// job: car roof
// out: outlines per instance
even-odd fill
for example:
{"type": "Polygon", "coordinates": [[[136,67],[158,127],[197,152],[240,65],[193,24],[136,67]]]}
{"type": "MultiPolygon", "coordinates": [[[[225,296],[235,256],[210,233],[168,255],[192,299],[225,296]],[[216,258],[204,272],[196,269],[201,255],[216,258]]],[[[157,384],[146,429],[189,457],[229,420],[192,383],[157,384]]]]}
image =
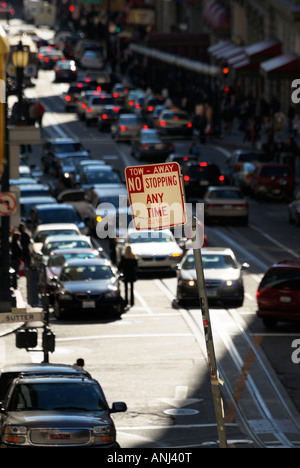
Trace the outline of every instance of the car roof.
{"type": "MultiPolygon", "coordinates": [[[[229,255],[234,256],[233,250],[230,248],[224,247],[226,248],[220,247],[208,247],[204,248],[201,248],[201,253],[204,254],[214,254],[229,255]]],[[[187,252],[188,255],[193,254],[193,249],[189,249],[187,252]]]]}
{"type": "Polygon", "coordinates": [[[15,364],[8,364],[1,368],[0,374],[7,373],[15,372],[24,373],[33,373],[37,372],[44,373],[58,373],[63,371],[70,374],[75,372],[80,374],[84,373],[85,374],[88,372],[83,369],[79,367],[65,364],[45,363],[19,363],[15,364]]]}
{"type": "Polygon", "coordinates": [[[57,203],[55,204],[38,204],[34,207],[38,210],[46,210],[46,211],[50,209],[59,210],[63,210],[75,211],[75,209],[72,205],[57,203]]]}
{"type": "Polygon", "coordinates": [[[54,241],[67,240],[77,240],[75,241],[82,240],[86,240],[90,242],[90,238],[88,236],[75,234],[65,234],[63,235],[54,235],[46,237],[45,242],[45,244],[47,240],[47,243],[54,241]]]}
{"type": "Polygon", "coordinates": [[[117,196],[121,193],[121,194],[126,193],[127,195],[127,189],[125,185],[126,184],[119,183],[121,184],[103,184],[103,187],[101,184],[97,184],[93,185],[93,191],[98,193],[97,194],[101,196],[102,195],[107,195],[107,193],[111,193],[117,196]]]}
{"type": "Polygon", "coordinates": [[[62,143],[77,142],[75,143],[80,142],[80,140],[72,137],[52,137],[54,138],[49,138],[45,140],[45,142],[47,141],[53,143],[62,143]]]}
{"type": "Polygon", "coordinates": [[[75,374],[65,375],[59,375],[59,374],[54,377],[53,375],[45,375],[41,376],[33,375],[29,375],[21,376],[15,379],[15,384],[23,383],[41,383],[54,384],[60,382],[68,383],[69,382],[87,382],[94,385],[100,385],[97,381],[87,374],[88,375],[79,375],[75,374]]]}
{"type": "Polygon", "coordinates": [[[109,260],[104,258],[90,258],[88,259],[71,259],[66,262],[64,266],[66,267],[69,266],[74,266],[81,265],[79,266],[99,265],[104,265],[111,266],[111,264],[109,260]]]}
{"type": "Polygon", "coordinates": [[[281,260],[274,264],[268,269],[270,270],[276,268],[288,268],[299,269],[300,271],[300,257],[296,258],[294,258],[281,260]]]}
{"type": "Polygon", "coordinates": [[[70,229],[74,229],[77,231],[79,231],[78,227],[73,223],[44,223],[46,224],[41,224],[37,226],[36,231],[42,231],[51,229],[55,229],[59,230],[68,228],[70,229]]]}
{"type": "Polygon", "coordinates": [[[99,253],[99,252],[96,248],[92,248],[92,247],[90,248],[75,248],[55,249],[50,252],[50,256],[58,255],[59,254],[61,255],[69,253],[95,253],[93,252],[99,253]]]}
{"type": "Polygon", "coordinates": [[[32,203],[41,204],[45,202],[46,203],[55,202],[56,204],[56,199],[50,195],[49,196],[43,195],[44,196],[39,195],[33,196],[23,196],[21,195],[20,199],[20,203],[25,204],[30,204],[32,203]]]}

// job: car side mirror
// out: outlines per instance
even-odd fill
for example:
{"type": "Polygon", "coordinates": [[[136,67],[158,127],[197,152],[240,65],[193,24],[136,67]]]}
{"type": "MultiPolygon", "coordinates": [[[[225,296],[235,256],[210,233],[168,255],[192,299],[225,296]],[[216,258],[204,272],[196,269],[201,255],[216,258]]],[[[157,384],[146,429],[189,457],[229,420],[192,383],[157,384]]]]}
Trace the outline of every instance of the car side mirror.
{"type": "Polygon", "coordinates": [[[112,413],[120,412],[124,412],[127,411],[127,407],[126,403],[122,402],[114,402],[110,411],[112,413]]]}
{"type": "Polygon", "coordinates": [[[242,270],[245,270],[249,268],[251,266],[247,263],[243,263],[241,267],[242,270]]]}

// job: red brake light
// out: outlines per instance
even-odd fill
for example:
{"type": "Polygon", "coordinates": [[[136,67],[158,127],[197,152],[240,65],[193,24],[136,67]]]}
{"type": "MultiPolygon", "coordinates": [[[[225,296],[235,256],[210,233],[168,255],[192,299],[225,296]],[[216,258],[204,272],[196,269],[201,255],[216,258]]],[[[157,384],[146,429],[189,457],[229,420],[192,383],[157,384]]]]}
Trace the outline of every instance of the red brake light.
{"type": "Polygon", "coordinates": [[[148,129],[148,125],[145,124],[143,127],[143,130],[147,130],[148,129]]]}
{"type": "Polygon", "coordinates": [[[126,126],[125,125],[121,125],[120,129],[121,131],[125,131],[126,130],[126,126]]]}
{"type": "Polygon", "coordinates": [[[160,126],[165,126],[166,124],[167,123],[163,120],[161,121],[160,122],[160,126]]]}
{"type": "Polygon", "coordinates": [[[72,101],[71,100],[71,96],[70,95],[66,95],[65,100],[68,102],[72,101]]]}
{"type": "Polygon", "coordinates": [[[131,106],[133,106],[134,102],[134,101],[131,100],[127,103],[131,106]]]}
{"type": "Polygon", "coordinates": [[[225,178],[224,175],[220,175],[219,177],[219,181],[222,182],[224,182],[225,178]]]}
{"type": "Polygon", "coordinates": [[[200,166],[203,167],[207,167],[208,166],[207,162],[200,162],[200,166]]]}
{"type": "Polygon", "coordinates": [[[114,98],[117,98],[118,97],[118,93],[116,92],[114,92],[113,95],[114,98]]]}
{"type": "Polygon", "coordinates": [[[92,112],[92,109],[89,107],[87,107],[87,112],[90,113],[92,112]]]}
{"type": "Polygon", "coordinates": [[[107,114],[103,114],[102,117],[103,120],[106,120],[108,118],[107,114]]]}
{"type": "Polygon", "coordinates": [[[87,104],[86,103],[82,103],[82,107],[81,105],[82,109],[86,109],[87,108],[87,104]]]}
{"type": "Polygon", "coordinates": [[[190,177],[187,175],[184,176],[184,181],[187,182],[189,182],[190,177]]]}
{"type": "Polygon", "coordinates": [[[151,112],[153,111],[153,106],[148,106],[148,111],[151,112]]]}
{"type": "Polygon", "coordinates": [[[187,126],[189,127],[187,128],[191,128],[192,126],[192,122],[188,122],[187,126]]]}

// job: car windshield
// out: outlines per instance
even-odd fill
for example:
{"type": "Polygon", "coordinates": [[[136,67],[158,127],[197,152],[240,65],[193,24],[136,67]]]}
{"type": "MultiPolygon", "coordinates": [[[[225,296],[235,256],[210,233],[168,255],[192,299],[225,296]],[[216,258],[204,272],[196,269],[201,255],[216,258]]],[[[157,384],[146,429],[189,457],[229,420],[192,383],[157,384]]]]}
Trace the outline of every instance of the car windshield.
{"type": "Polygon", "coordinates": [[[214,199],[238,199],[243,198],[242,194],[237,190],[230,190],[224,189],[226,190],[214,190],[210,192],[209,198],[214,199]]]}
{"type": "Polygon", "coordinates": [[[173,242],[173,238],[171,234],[160,231],[156,231],[154,232],[132,233],[128,235],[128,242],[131,243],[148,243],[155,242],[164,243],[173,242]]]}
{"type": "Polygon", "coordinates": [[[34,242],[44,242],[46,238],[46,237],[50,237],[50,236],[59,234],[60,235],[75,235],[79,233],[75,230],[71,229],[63,229],[61,230],[52,230],[42,231],[38,233],[37,234],[34,240],[34,242]]]}
{"type": "Polygon", "coordinates": [[[73,223],[77,224],[78,223],[82,221],[76,211],[66,209],[66,210],[60,209],[62,210],[54,210],[52,211],[48,209],[49,210],[44,210],[39,212],[38,217],[38,223],[40,224],[63,223],[73,223]]]}
{"type": "MultiPolygon", "coordinates": [[[[238,268],[233,259],[230,255],[208,254],[202,254],[202,261],[204,269],[219,269],[234,268],[238,268]]],[[[188,255],[183,263],[182,268],[185,269],[195,269],[194,255],[188,255]]]]}
{"type": "Polygon", "coordinates": [[[53,146],[53,151],[56,153],[65,153],[70,152],[83,151],[84,149],[81,143],[79,142],[69,142],[67,143],[55,143],[53,146]]]}
{"type": "Polygon", "coordinates": [[[56,254],[50,257],[48,262],[48,266],[51,267],[58,267],[62,266],[66,263],[71,259],[84,259],[95,258],[95,253],[91,252],[85,252],[75,253],[69,252],[71,253],[57,254],[56,254]]]}
{"type": "Polygon", "coordinates": [[[71,165],[75,166],[79,164],[79,162],[85,160],[89,160],[89,158],[87,157],[81,156],[77,156],[73,155],[75,156],[68,156],[63,159],[62,162],[65,165],[71,165]]]}
{"type": "Polygon", "coordinates": [[[90,245],[88,241],[82,240],[69,240],[71,241],[66,240],[56,241],[50,242],[43,246],[42,251],[44,255],[48,255],[52,250],[57,249],[65,249],[86,248],[90,248],[90,245]]]}
{"type": "Polygon", "coordinates": [[[137,116],[133,115],[129,115],[124,116],[121,116],[119,120],[120,124],[130,125],[134,125],[138,123],[138,119],[137,116]]]}
{"type": "Polygon", "coordinates": [[[67,266],[62,272],[60,277],[61,281],[81,281],[98,280],[109,279],[113,276],[110,266],[106,265],[92,265],[90,266],[67,266]]]}
{"type": "Polygon", "coordinates": [[[291,290],[296,291],[300,290],[300,270],[291,270],[275,268],[267,272],[262,280],[261,285],[260,283],[260,288],[271,289],[278,289],[287,291],[291,290]]]}
{"type": "Polygon", "coordinates": [[[64,382],[30,383],[22,383],[16,386],[10,402],[8,410],[17,412],[28,411],[65,411],[69,410],[82,411],[102,411],[106,409],[106,405],[102,398],[100,391],[96,385],[85,382],[79,382],[78,381],[68,383],[64,382]]]}
{"type": "Polygon", "coordinates": [[[111,183],[119,183],[121,182],[119,177],[117,173],[110,171],[93,170],[89,171],[85,171],[83,178],[84,179],[84,183],[92,184],[111,183]]]}

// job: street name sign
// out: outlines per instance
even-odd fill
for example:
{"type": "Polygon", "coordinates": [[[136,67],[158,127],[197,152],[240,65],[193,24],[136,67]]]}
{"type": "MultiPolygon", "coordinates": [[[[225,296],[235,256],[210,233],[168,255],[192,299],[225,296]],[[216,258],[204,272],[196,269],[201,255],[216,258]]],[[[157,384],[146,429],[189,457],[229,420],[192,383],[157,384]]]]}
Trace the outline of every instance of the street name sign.
{"type": "Polygon", "coordinates": [[[163,229],[186,224],[186,219],[185,202],[179,163],[174,162],[172,163],[152,164],[126,167],[125,172],[126,182],[134,226],[136,230],[140,230],[163,229]]]}

